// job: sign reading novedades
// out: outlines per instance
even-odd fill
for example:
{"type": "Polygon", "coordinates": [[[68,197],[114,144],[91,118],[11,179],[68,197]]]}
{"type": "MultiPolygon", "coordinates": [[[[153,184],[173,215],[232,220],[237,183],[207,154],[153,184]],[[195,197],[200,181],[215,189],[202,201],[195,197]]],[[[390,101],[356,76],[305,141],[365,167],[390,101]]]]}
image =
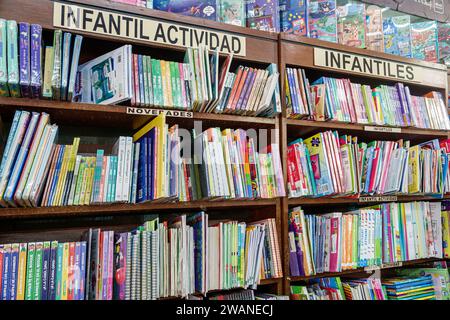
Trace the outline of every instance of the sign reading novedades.
{"type": "Polygon", "coordinates": [[[239,56],[246,56],[246,38],[241,36],[234,35],[198,28],[192,28],[185,25],[163,22],[147,18],[91,8],[89,7],[54,2],[53,23],[54,27],[107,35],[117,37],[133,39],[182,47],[199,47],[204,46],[213,51],[218,50],[222,53],[233,54],[239,56]]]}
{"type": "Polygon", "coordinates": [[[337,51],[319,48],[314,48],[314,64],[317,66],[341,70],[349,71],[361,74],[379,76],[403,81],[418,82],[422,82],[424,71],[422,67],[409,64],[395,62],[387,60],[358,55],[337,51]]]}

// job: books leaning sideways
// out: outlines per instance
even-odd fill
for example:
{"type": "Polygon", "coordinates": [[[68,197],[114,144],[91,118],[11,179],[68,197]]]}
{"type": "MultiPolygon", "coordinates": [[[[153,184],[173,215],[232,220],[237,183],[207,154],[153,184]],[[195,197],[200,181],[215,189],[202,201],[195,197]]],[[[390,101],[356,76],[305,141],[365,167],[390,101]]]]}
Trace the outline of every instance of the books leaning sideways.
{"type": "Polygon", "coordinates": [[[70,145],[57,144],[58,126],[50,123],[49,114],[16,110],[4,151],[0,168],[0,206],[5,207],[25,207],[83,205],[119,202],[124,203],[137,203],[154,200],[167,201],[188,201],[206,199],[248,199],[281,197],[285,195],[279,149],[277,144],[271,144],[264,153],[257,152],[252,139],[248,138],[245,131],[227,129],[221,132],[218,128],[211,128],[202,133],[194,133],[192,143],[198,151],[193,160],[180,157],[180,138],[177,125],[169,128],[165,121],[164,114],[158,116],[132,137],[120,136],[108,150],[99,149],[94,153],[83,153],[79,138],[75,137],[70,145]]]}
{"type": "Polygon", "coordinates": [[[396,141],[373,141],[369,143],[359,142],[357,137],[346,135],[341,135],[336,131],[326,131],[305,139],[298,139],[288,144],[287,157],[287,172],[289,197],[322,197],[326,196],[347,197],[406,194],[425,195],[440,197],[449,192],[449,139],[433,140],[412,146],[409,141],[400,140],[396,141]]]}
{"type": "Polygon", "coordinates": [[[85,241],[61,243],[57,241],[5,244],[0,246],[0,300],[153,300],[165,297],[181,297],[186,298],[190,295],[205,296],[209,290],[239,288],[248,289],[248,295],[242,297],[254,299],[253,290],[262,279],[282,277],[280,251],[274,219],[263,220],[248,224],[236,221],[208,221],[208,215],[202,212],[191,215],[182,215],[167,221],[160,221],[157,217],[129,232],[117,232],[98,229],[91,229],[84,234],[85,241]]]}
{"type": "Polygon", "coordinates": [[[410,203],[388,203],[348,212],[336,212],[327,214],[315,215],[305,214],[301,208],[293,208],[289,214],[289,233],[290,271],[292,276],[307,276],[330,272],[339,272],[353,269],[380,266],[384,264],[431,258],[443,258],[443,241],[441,211],[441,204],[437,202],[412,202],[410,203]]]}
{"type": "Polygon", "coordinates": [[[398,83],[394,86],[382,85],[372,89],[369,85],[353,83],[348,79],[342,79],[323,77],[311,84],[306,77],[305,71],[301,69],[287,68],[285,81],[287,90],[286,95],[288,117],[296,119],[309,119],[317,121],[334,121],[363,124],[382,125],[400,127],[414,127],[427,129],[450,130],[450,123],[444,97],[438,92],[433,91],[423,96],[416,96],[412,95],[408,86],[398,83]]]}

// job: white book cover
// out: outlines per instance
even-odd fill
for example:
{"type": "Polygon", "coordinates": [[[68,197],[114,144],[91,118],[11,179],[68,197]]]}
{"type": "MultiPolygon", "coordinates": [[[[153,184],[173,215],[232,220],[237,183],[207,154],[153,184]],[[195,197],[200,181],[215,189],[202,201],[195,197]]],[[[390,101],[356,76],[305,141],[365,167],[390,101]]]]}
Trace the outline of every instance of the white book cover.
{"type": "Polygon", "coordinates": [[[124,181],[125,159],[126,137],[120,136],[116,142],[113,148],[113,154],[117,155],[117,172],[116,181],[115,202],[121,202],[123,198],[123,185],[124,181]]]}
{"type": "Polygon", "coordinates": [[[130,198],[130,187],[132,172],[132,137],[126,137],[125,144],[125,156],[124,163],[123,176],[122,193],[122,197],[121,201],[128,202],[130,198]]]}

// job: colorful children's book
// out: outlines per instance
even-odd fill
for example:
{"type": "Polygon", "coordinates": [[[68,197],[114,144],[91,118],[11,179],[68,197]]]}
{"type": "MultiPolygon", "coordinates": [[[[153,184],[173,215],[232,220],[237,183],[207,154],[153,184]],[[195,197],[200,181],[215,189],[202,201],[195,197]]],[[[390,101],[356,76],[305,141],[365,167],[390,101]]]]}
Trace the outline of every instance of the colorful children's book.
{"type": "Polygon", "coordinates": [[[153,0],[153,8],[159,10],[171,12],[189,16],[197,17],[212,20],[216,20],[217,12],[217,5],[216,0],[153,0]]]}
{"type": "Polygon", "coordinates": [[[383,18],[383,23],[384,43],[385,53],[397,55],[410,58],[411,56],[411,43],[410,20],[410,15],[404,15],[400,16],[387,17],[383,18]]]}
{"type": "Polygon", "coordinates": [[[240,26],[244,26],[245,28],[246,22],[246,11],[245,2],[241,0],[219,0],[218,17],[218,21],[225,23],[240,26]]]}
{"type": "Polygon", "coordinates": [[[374,5],[370,5],[366,7],[366,49],[372,50],[380,52],[384,52],[384,39],[383,28],[382,9],[379,7],[374,5]]]}
{"type": "Polygon", "coordinates": [[[338,22],[337,26],[338,36],[338,43],[346,45],[361,48],[365,48],[366,44],[365,33],[365,4],[361,3],[348,3],[348,4],[337,7],[337,14],[338,22]]]}
{"type": "Polygon", "coordinates": [[[9,89],[7,83],[8,78],[7,69],[7,24],[5,19],[0,19],[0,96],[9,96],[9,89]]]}
{"type": "Polygon", "coordinates": [[[331,42],[337,42],[337,24],[336,3],[334,0],[330,1],[322,0],[308,0],[308,30],[310,38],[315,38],[331,42]]]}
{"type": "MultiPolygon", "coordinates": [[[[448,23],[438,23],[438,37],[439,53],[438,58],[439,62],[443,63],[450,67],[450,22],[448,23]]],[[[0,83],[0,87],[1,89],[1,85],[0,83]]],[[[1,68],[0,71],[1,73],[1,68]]],[[[0,77],[1,79],[1,74],[0,77]]]]}
{"type": "Polygon", "coordinates": [[[307,0],[280,0],[280,31],[286,33],[304,36],[307,36],[307,0]]]}
{"type": "Polygon", "coordinates": [[[438,49],[437,26],[437,21],[425,21],[423,22],[417,22],[411,24],[411,34],[412,56],[414,58],[431,62],[438,62],[438,49]]]}
{"type": "Polygon", "coordinates": [[[10,19],[7,23],[7,53],[8,61],[7,65],[8,77],[8,85],[11,97],[20,97],[19,77],[18,44],[17,37],[18,39],[18,29],[17,22],[10,19]]]}
{"type": "Polygon", "coordinates": [[[249,0],[246,5],[247,21],[247,27],[254,29],[272,32],[279,32],[279,0],[249,0]]]}

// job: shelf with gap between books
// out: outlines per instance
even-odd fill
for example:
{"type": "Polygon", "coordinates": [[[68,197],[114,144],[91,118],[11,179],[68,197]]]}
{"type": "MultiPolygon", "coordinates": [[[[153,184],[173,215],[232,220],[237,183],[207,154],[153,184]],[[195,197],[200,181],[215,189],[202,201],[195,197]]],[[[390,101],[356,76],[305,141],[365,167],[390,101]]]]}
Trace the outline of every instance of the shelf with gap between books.
{"type": "Polygon", "coordinates": [[[399,263],[408,262],[413,263],[425,259],[444,259],[444,253],[449,254],[445,241],[448,237],[448,222],[443,218],[447,211],[442,211],[440,202],[412,202],[410,203],[388,203],[346,212],[336,212],[321,214],[310,214],[315,212],[308,211],[307,215],[299,206],[289,211],[289,255],[290,274],[294,277],[305,277],[323,274],[335,274],[355,271],[360,272],[399,263]]]}
{"type": "Polygon", "coordinates": [[[2,73],[8,75],[0,82],[1,96],[29,97],[98,104],[109,104],[130,103],[134,107],[153,107],[177,110],[273,117],[281,112],[277,65],[271,62],[266,69],[261,69],[239,65],[235,72],[230,71],[233,60],[232,54],[226,56],[224,63],[220,66],[219,50],[211,52],[204,47],[187,49],[183,62],[169,61],[139,54],[132,54],[132,45],[125,45],[79,65],[83,39],[81,35],[74,36],[70,33],[59,30],[54,31],[52,46],[42,46],[42,29],[41,25],[31,24],[32,37],[28,23],[17,23],[13,20],[1,20],[0,25],[1,41],[3,46],[0,64],[2,73]],[[30,64],[34,80],[30,82],[30,64]],[[20,71],[20,79],[15,71],[5,72],[16,69],[20,71]],[[17,41],[19,29],[22,40],[17,41]],[[30,47],[30,38],[34,41],[30,47]],[[6,47],[10,52],[6,56],[6,47]],[[26,39],[21,35],[26,33],[26,39]]]}
{"type": "Polygon", "coordinates": [[[246,131],[241,129],[233,130],[229,129],[211,128],[203,132],[192,131],[193,135],[189,137],[193,153],[186,152],[181,158],[180,137],[177,124],[169,128],[164,114],[159,115],[131,137],[123,136],[117,137],[108,150],[97,148],[95,153],[83,153],[79,138],[75,137],[70,145],[57,144],[58,125],[50,123],[50,116],[45,113],[16,111],[7,140],[1,164],[0,191],[0,204],[4,207],[20,207],[73,206],[115,203],[141,203],[149,201],[180,202],[201,200],[252,199],[267,199],[283,197],[285,193],[278,144],[270,144],[264,152],[257,152],[253,138],[247,137],[246,131]]]}
{"type": "Polygon", "coordinates": [[[277,283],[282,276],[280,251],[274,219],[261,220],[250,223],[235,221],[208,220],[208,214],[200,212],[195,214],[183,215],[167,220],[154,217],[131,231],[118,232],[96,228],[87,230],[82,237],[82,241],[75,242],[49,241],[35,241],[0,245],[0,297],[4,300],[152,300],[163,298],[185,298],[194,294],[200,298],[210,293],[237,288],[251,289],[255,290],[260,285],[277,283]]]}

